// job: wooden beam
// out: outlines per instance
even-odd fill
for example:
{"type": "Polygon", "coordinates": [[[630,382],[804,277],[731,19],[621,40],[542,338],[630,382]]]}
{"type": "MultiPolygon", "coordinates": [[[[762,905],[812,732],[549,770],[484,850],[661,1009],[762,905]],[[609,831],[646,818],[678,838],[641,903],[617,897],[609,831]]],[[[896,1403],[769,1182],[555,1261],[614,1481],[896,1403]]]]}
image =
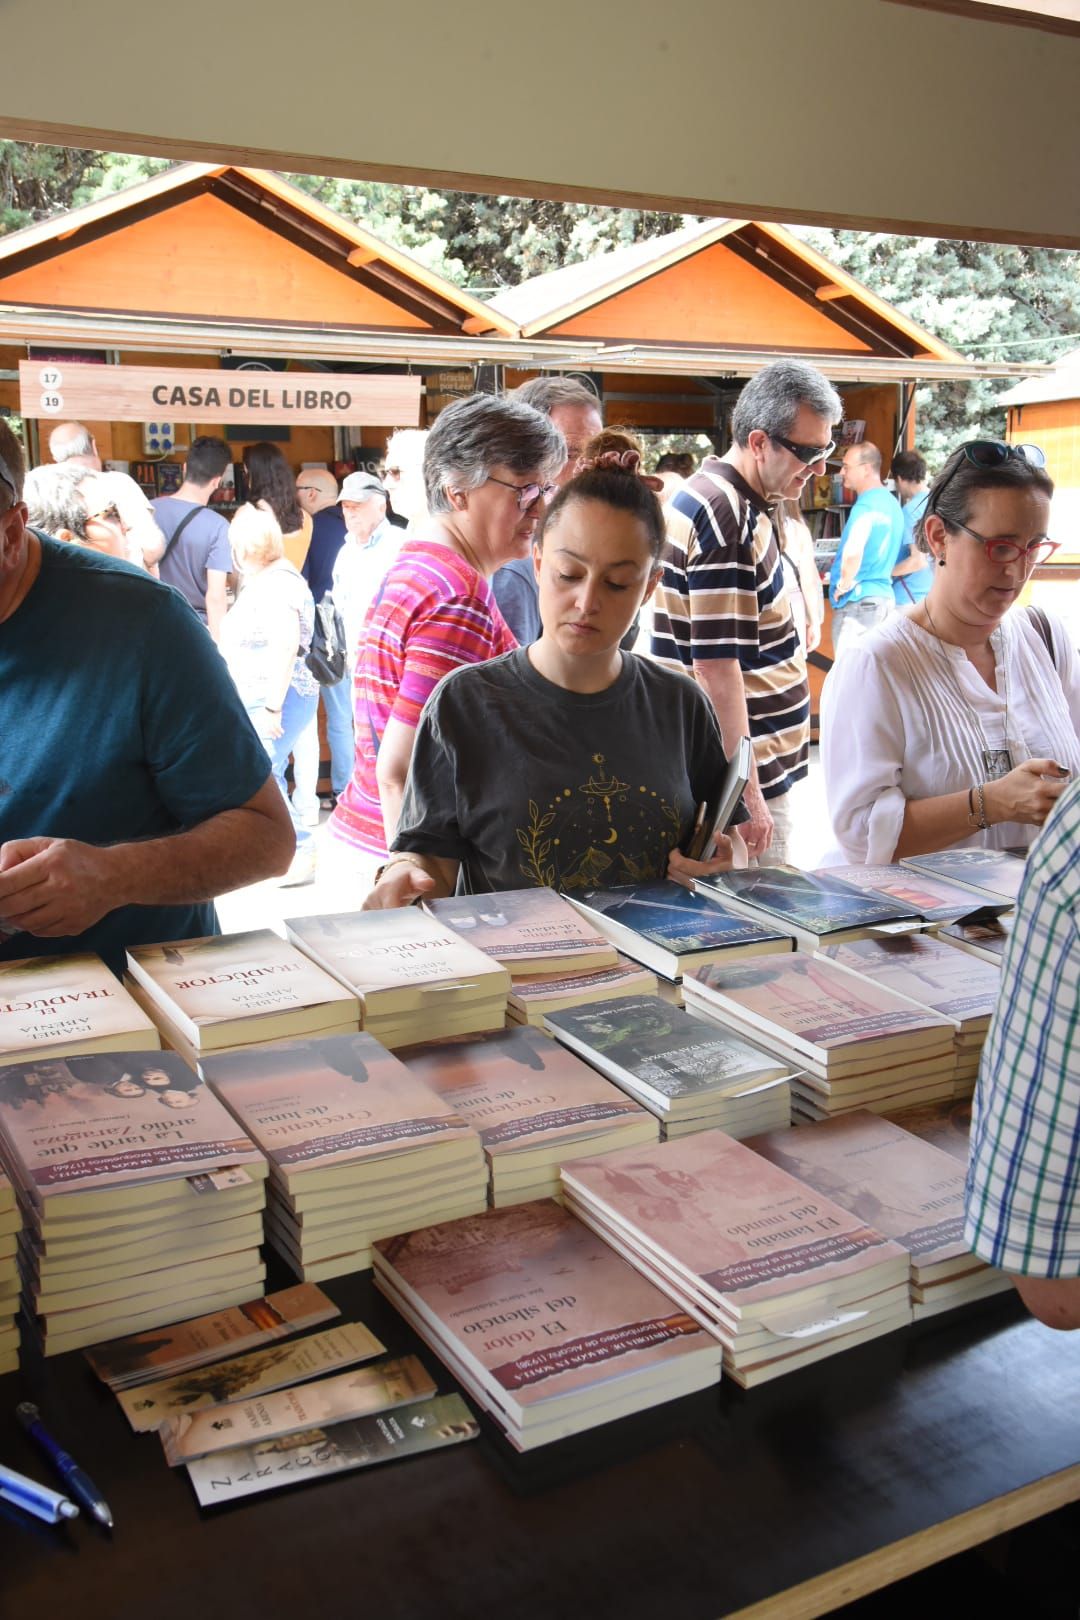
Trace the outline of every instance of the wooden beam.
{"type": "Polygon", "coordinates": [[[829,302],[850,295],[851,290],[835,284],[829,284],[818,287],[815,291],[815,298],[822,302],[829,302]]]}

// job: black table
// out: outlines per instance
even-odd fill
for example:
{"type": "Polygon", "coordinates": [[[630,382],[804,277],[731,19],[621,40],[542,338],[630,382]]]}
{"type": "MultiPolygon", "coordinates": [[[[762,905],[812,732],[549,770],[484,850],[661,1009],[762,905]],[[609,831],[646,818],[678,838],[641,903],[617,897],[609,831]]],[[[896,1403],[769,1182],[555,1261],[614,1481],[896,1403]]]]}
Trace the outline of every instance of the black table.
{"type": "MultiPolygon", "coordinates": [[[[15,1425],[12,1408],[24,1395],[39,1401],[52,1428],[100,1485],[116,1516],[112,1537],[82,1519],[61,1528],[39,1525],[0,1505],[0,1617],[4,1620],[246,1620],[250,1616],[370,1616],[372,1620],[550,1620],[656,1619],[659,1611],[682,1620],[814,1616],[1080,1497],[1080,1335],[1059,1335],[1029,1319],[1011,1295],[924,1323],[744,1393],[731,1383],[524,1456],[514,1453],[486,1422],[479,1442],[206,1511],[198,1509],[185,1472],[166,1468],[157,1437],[133,1435],[113,1397],[74,1353],[0,1380],[0,1459],[44,1479],[48,1471],[15,1425]]],[[[417,1349],[415,1338],[364,1276],[326,1285],[347,1316],[363,1319],[395,1352],[417,1349]]],[[[442,1389],[454,1386],[436,1359],[420,1348],[442,1389]]]]}

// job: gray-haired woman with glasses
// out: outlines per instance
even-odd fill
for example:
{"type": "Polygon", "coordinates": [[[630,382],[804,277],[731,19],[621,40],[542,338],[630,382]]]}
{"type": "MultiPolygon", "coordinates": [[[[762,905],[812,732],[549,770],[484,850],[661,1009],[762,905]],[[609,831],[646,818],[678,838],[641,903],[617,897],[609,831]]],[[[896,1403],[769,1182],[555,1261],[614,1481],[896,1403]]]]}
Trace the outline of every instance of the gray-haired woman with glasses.
{"type": "Polygon", "coordinates": [[[963,845],[999,848],[1029,844],[1071,775],[1080,772],[1080,661],[1060,622],[1036,609],[1015,606],[1035,567],[1057,549],[1047,535],[1053,486],[1039,447],[980,439],[955,450],[931,487],[919,539],[937,563],[929,595],[846,648],[825,683],[822,701],[822,756],[833,832],[848,862],[875,864],[963,845]]]}
{"type": "Polygon", "coordinates": [[[509,398],[477,394],[446,407],[430,430],[424,451],[424,474],[430,518],[404,542],[369,611],[355,665],[354,700],[356,751],[352,777],[334,812],[330,825],[335,836],[362,856],[355,864],[358,883],[371,876],[362,855],[384,858],[396,828],[421,710],[440,678],[461,665],[481,662],[515,648],[516,642],[498,610],[489,579],[506,562],[529,555],[534,530],[566,455],[564,437],[545,414],[509,398]]]}

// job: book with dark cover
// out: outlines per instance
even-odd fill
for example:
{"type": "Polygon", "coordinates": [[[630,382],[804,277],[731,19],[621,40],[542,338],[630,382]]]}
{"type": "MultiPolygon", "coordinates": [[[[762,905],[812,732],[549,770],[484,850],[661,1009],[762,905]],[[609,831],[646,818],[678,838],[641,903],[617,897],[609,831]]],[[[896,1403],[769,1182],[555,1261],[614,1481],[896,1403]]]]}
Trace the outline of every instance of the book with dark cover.
{"type": "Polygon", "coordinates": [[[945,926],[940,931],[941,937],[960,949],[1000,966],[1012,932],[1013,919],[1010,914],[982,922],[964,921],[945,926]]]}
{"type": "Polygon", "coordinates": [[[450,897],[426,902],[426,908],[434,917],[514,973],[562,973],[613,966],[618,956],[611,944],[584,920],[583,915],[551,888],[537,888],[450,897]]]}
{"type": "Polygon", "coordinates": [[[571,898],[624,953],[670,979],[678,979],[690,966],[734,956],[789,951],[793,943],[788,935],[725,909],[718,901],[669,881],[604,890],[588,890],[571,898]]]}
{"type": "Polygon", "coordinates": [[[901,864],[918,873],[938,877],[969,888],[991,900],[1003,900],[1015,904],[1026,867],[1025,859],[1009,852],[975,847],[953,849],[902,858],[901,864]]]}
{"type": "Polygon", "coordinates": [[[920,925],[923,917],[911,907],[899,903],[887,896],[870,893],[834,877],[830,872],[804,872],[787,866],[763,866],[715,874],[712,878],[697,880],[695,887],[723,904],[745,907],[776,925],[794,930],[799,937],[809,936],[815,939],[848,937],[887,925],[920,925]]]}

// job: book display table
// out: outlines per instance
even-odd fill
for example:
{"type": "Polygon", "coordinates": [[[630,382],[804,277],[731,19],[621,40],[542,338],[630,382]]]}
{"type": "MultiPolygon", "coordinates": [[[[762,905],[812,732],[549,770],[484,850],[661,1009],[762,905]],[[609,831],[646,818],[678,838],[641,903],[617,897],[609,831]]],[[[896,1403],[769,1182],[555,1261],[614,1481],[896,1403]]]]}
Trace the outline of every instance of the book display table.
{"type": "MultiPolygon", "coordinates": [[[[1080,1497],[1080,1335],[1057,1334],[1028,1318],[1012,1295],[925,1322],[743,1393],[732,1382],[521,1457],[484,1422],[480,1440],[388,1467],[369,1469],[211,1510],[199,1510],[184,1470],[169,1470],[156,1436],[132,1434],[113,1395],[94,1378],[80,1353],[0,1378],[0,1461],[45,1480],[45,1467],[15,1423],[14,1406],[22,1398],[37,1400],[53,1432],[100,1486],[116,1517],[111,1538],[84,1519],[49,1528],[0,1505],[0,1613],[100,1620],[243,1620],[256,1615],[442,1620],[491,1614],[511,1620],[549,1620],[552,1615],[651,1620],[662,1610],[688,1620],[813,1617],[1080,1497]]],[[[417,1351],[444,1391],[454,1383],[363,1276],[324,1285],[348,1318],[359,1318],[398,1353],[417,1351]]]]}

